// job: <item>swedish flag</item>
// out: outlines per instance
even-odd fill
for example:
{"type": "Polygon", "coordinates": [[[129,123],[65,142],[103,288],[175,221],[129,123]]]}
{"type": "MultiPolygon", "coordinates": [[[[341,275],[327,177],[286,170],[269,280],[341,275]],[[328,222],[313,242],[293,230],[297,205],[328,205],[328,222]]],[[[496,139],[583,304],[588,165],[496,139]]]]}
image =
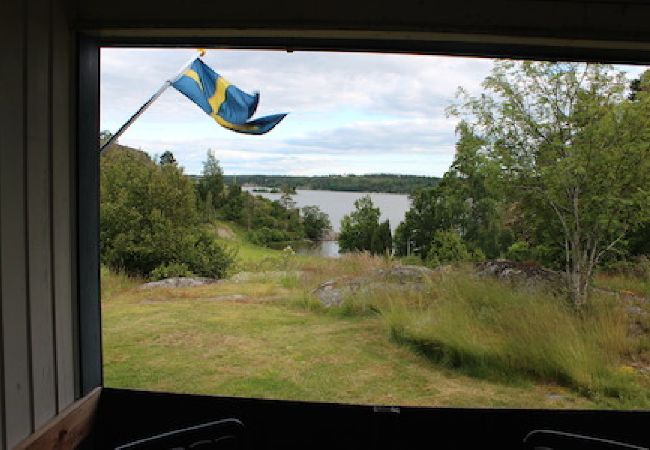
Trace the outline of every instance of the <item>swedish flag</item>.
{"type": "Polygon", "coordinates": [[[258,93],[251,95],[231,84],[205,64],[200,58],[196,58],[171,85],[191,100],[223,127],[240,133],[257,135],[266,133],[273,129],[287,114],[276,114],[250,120],[257,108],[259,97],[258,93]]]}

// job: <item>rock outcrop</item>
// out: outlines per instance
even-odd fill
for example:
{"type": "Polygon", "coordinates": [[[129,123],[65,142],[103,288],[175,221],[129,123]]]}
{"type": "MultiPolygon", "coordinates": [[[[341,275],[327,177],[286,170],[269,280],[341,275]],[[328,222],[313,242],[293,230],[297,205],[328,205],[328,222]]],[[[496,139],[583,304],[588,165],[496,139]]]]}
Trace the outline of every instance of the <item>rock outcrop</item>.
{"type": "Polygon", "coordinates": [[[480,262],[475,265],[477,276],[489,277],[493,277],[503,281],[530,284],[548,283],[560,287],[563,280],[562,273],[530,264],[501,259],[480,262]]]}
{"type": "Polygon", "coordinates": [[[216,283],[220,281],[212,278],[198,277],[174,277],[143,284],[138,288],[143,289],[166,288],[180,288],[193,287],[216,283]]]}
{"type": "Polygon", "coordinates": [[[415,290],[424,289],[426,282],[442,270],[434,270],[421,266],[397,266],[386,269],[377,269],[366,275],[352,278],[344,277],[326,281],[311,292],[320,302],[325,307],[334,307],[342,305],[346,297],[361,291],[370,291],[377,289],[396,287],[415,290]]]}

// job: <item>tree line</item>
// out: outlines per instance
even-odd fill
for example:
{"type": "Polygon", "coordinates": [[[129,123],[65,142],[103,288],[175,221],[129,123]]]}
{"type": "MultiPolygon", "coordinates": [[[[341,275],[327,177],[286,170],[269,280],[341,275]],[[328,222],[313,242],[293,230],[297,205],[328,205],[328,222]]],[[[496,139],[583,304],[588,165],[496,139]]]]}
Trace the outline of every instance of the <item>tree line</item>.
{"type": "Polygon", "coordinates": [[[258,175],[225,175],[224,180],[226,185],[235,184],[258,186],[279,189],[283,187],[288,187],[292,189],[303,189],[360,192],[373,192],[409,194],[419,189],[434,186],[439,182],[439,178],[413,175],[381,174],[355,175],[302,176],[258,175]]]}

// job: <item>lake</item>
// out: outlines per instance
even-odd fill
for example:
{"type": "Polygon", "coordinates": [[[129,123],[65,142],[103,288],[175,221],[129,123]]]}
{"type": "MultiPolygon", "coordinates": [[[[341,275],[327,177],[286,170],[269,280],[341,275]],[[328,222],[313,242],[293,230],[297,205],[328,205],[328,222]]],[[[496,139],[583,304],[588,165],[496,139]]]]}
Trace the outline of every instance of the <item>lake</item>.
{"type": "MultiPolygon", "coordinates": [[[[381,210],[381,220],[389,220],[393,233],[410,207],[410,201],[407,195],[401,194],[348,192],[321,190],[299,190],[292,196],[298,208],[310,205],[318,206],[321,210],[328,215],[334,231],[339,232],[341,219],[354,210],[354,201],[369,194],[375,206],[381,210]]],[[[299,253],[314,254],[335,258],[338,254],[338,242],[326,241],[314,246],[296,249],[299,253]]],[[[281,197],[281,193],[253,192],[254,187],[246,187],[245,190],[268,199],[277,200],[281,197]]]]}

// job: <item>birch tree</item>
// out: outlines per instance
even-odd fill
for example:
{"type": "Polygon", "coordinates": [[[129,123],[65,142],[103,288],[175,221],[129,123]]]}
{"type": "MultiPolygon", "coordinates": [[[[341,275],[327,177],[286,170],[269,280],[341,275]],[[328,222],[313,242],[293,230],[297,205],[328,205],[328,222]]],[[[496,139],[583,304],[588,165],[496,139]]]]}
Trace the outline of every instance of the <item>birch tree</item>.
{"type": "Polygon", "coordinates": [[[463,118],[473,132],[483,140],[486,153],[499,164],[499,173],[508,197],[538,223],[548,228],[561,250],[567,290],[575,306],[579,307],[587,303],[590,284],[595,269],[605,256],[623,248],[627,234],[650,220],[650,95],[640,89],[633,102],[627,98],[627,80],[624,73],[606,65],[577,63],[521,62],[506,61],[497,63],[482,85],[484,91],[477,96],[460,89],[458,103],[449,110],[451,114],[463,118]]]}

